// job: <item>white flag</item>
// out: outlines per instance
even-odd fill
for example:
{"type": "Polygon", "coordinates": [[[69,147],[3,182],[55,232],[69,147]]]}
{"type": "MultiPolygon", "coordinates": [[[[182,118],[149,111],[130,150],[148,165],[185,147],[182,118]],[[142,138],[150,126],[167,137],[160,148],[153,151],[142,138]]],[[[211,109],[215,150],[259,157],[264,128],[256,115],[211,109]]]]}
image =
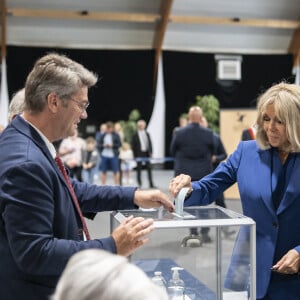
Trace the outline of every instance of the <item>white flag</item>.
{"type": "Polygon", "coordinates": [[[151,137],[153,148],[153,158],[164,158],[165,154],[165,93],[164,88],[163,71],[162,56],[159,62],[158,70],[158,74],[157,85],[156,90],[155,101],[152,113],[147,129],[151,137]]]}
{"type": "Polygon", "coordinates": [[[7,126],[8,122],[8,107],[9,103],[8,90],[7,82],[6,67],[6,62],[5,58],[2,59],[1,72],[1,81],[0,100],[0,124],[4,126],[7,126]]]}

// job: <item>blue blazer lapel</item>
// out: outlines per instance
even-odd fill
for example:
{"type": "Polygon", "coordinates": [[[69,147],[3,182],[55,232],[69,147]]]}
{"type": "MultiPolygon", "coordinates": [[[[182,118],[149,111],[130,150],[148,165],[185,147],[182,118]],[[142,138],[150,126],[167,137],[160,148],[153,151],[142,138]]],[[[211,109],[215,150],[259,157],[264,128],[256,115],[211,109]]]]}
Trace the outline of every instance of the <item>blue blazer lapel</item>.
{"type": "Polygon", "coordinates": [[[271,175],[270,166],[271,158],[270,151],[266,150],[258,150],[258,154],[260,157],[261,162],[261,166],[257,171],[257,179],[262,178],[262,181],[258,180],[258,185],[257,187],[259,190],[264,203],[272,215],[275,215],[275,211],[272,200],[271,179],[271,175]]]}
{"type": "Polygon", "coordinates": [[[300,158],[297,156],[294,161],[293,169],[291,175],[286,191],[281,201],[277,211],[277,215],[281,213],[286,209],[297,199],[297,195],[299,195],[300,189],[299,181],[300,171],[300,158]]]}

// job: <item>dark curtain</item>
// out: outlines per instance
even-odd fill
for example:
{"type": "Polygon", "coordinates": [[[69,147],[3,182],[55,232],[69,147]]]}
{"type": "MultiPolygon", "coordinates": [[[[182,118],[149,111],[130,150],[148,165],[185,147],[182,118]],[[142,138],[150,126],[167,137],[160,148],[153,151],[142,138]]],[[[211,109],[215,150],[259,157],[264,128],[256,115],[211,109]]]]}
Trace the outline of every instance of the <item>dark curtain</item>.
{"type": "MultiPolygon", "coordinates": [[[[50,51],[55,51],[62,53],[79,62],[99,75],[99,81],[96,87],[91,89],[89,95],[91,104],[88,110],[88,119],[82,122],[83,132],[86,125],[94,125],[98,128],[99,124],[108,121],[127,120],[130,112],[134,109],[138,109],[142,117],[148,122],[151,116],[154,102],[153,83],[154,51],[150,50],[98,50],[64,49],[8,46],[7,51],[7,71],[9,92],[10,96],[24,85],[26,77],[36,60],[50,51]]],[[[283,80],[293,83],[294,79],[292,72],[293,59],[292,55],[242,55],[242,79],[238,81],[216,81],[216,62],[212,53],[193,53],[169,51],[163,51],[163,63],[166,103],[166,120],[165,145],[167,157],[173,128],[178,125],[178,118],[183,112],[187,112],[189,106],[194,103],[196,95],[205,95],[212,94],[218,98],[221,108],[238,108],[255,107],[257,96],[273,84],[283,80]]]]}
{"type": "Polygon", "coordinates": [[[128,51],[64,49],[25,47],[19,47],[9,46],[7,50],[7,71],[9,92],[10,96],[19,89],[23,87],[25,83],[26,77],[32,68],[35,61],[40,57],[49,52],[55,51],[66,55],[72,59],[82,64],[90,70],[98,74],[99,80],[96,87],[92,88],[89,93],[89,97],[91,104],[88,110],[88,119],[81,122],[81,128],[84,132],[85,125],[96,125],[98,130],[99,124],[109,121],[127,120],[130,112],[134,109],[138,109],[141,113],[141,117],[148,121],[151,115],[154,101],[153,92],[153,79],[154,51],[150,50],[128,51]]]}
{"type": "Polygon", "coordinates": [[[289,82],[294,83],[294,78],[292,71],[293,59],[292,55],[242,55],[242,79],[239,81],[216,81],[216,62],[213,54],[191,53],[165,51],[163,54],[165,90],[166,98],[166,150],[168,150],[171,139],[173,128],[178,125],[178,117],[183,113],[188,111],[188,107],[195,102],[195,95],[207,95],[211,94],[217,97],[220,103],[220,108],[244,108],[255,107],[257,96],[270,86],[283,80],[289,82]]]}

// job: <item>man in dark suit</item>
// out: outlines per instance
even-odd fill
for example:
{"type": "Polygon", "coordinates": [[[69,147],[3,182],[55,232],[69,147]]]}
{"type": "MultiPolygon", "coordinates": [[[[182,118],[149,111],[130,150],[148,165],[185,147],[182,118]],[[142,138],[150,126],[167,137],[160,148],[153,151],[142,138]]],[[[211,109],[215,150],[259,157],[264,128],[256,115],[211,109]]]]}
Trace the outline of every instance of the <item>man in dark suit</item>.
{"type": "MultiPolygon", "coordinates": [[[[198,106],[194,106],[190,108],[188,115],[189,123],[188,125],[177,130],[173,135],[170,147],[170,152],[174,159],[174,170],[175,176],[182,174],[189,174],[193,180],[196,180],[203,177],[212,172],[213,168],[212,159],[215,149],[215,140],[213,132],[209,129],[202,125],[203,119],[202,109],[198,106]]],[[[212,242],[208,234],[209,229],[207,228],[201,230],[202,242],[212,242]]],[[[198,232],[196,228],[191,228],[191,234],[197,236],[198,232]]]]}
{"type": "Polygon", "coordinates": [[[101,248],[121,255],[128,256],[147,241],[146,236],[153,228],[151,220],[129,217],[106,238],[90,239],[82,214],[108,210],[142,207],[157,207],[163,205],[170,210],[175,209],[167,196],[158,190],[148,191],[140,191],[133,187],[113,187],[92,185],[69,178],[56,152],[53,142],[74,134],[80,120],[87,118],[88,96],[88,88],[96,83],[97,77],[81,65],[62,55],[51,53],[39,59],[27,78],[25,88],[25,105],[24,112],[16,117],[0,136],[1,157],[0,168],[0,299],[18,300],[23,299],[31,299],[47,300],[54,291],[57,282],[69,258],[78,251],[90,248],[101,248]]]}
{"type": "Polygon", "coordinates": [[[132,148],[137,164],[136,171],[137,169],[137,181],[140,187],[142,186],[141,173],[143,165],[144,165],[147,171],[149,183],[150,188],[154,188],[150,158],[152,157],[152,142],[149,134],[146,130],[146,122],[143,120],[139,120],[137,123],[137,132],[133,135],[132,140],[132,148]]]}

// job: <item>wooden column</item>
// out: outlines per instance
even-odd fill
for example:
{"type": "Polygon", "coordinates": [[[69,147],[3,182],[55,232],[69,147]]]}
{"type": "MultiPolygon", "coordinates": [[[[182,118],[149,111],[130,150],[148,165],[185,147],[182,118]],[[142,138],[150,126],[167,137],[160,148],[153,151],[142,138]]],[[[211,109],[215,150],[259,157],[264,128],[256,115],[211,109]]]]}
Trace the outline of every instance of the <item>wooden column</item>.
{"type": "Polygon", "coordinates": [[[153,95],[155,95],[156,89],[158,71],[158,67],[160,58],[161,55],[163,42],[168,23],[173,2],[173,0],[162,0],[161,3],[160,13],[161,15],[160,21],[158,22],[155,34],[153,43],[153,47],[155,51],[154,69],[153,88],[153,95]]]}
{"type": "Polygon", "coordinates": [[[1,63],[6,56],[6,0],[1,0],[1,63]]]}

